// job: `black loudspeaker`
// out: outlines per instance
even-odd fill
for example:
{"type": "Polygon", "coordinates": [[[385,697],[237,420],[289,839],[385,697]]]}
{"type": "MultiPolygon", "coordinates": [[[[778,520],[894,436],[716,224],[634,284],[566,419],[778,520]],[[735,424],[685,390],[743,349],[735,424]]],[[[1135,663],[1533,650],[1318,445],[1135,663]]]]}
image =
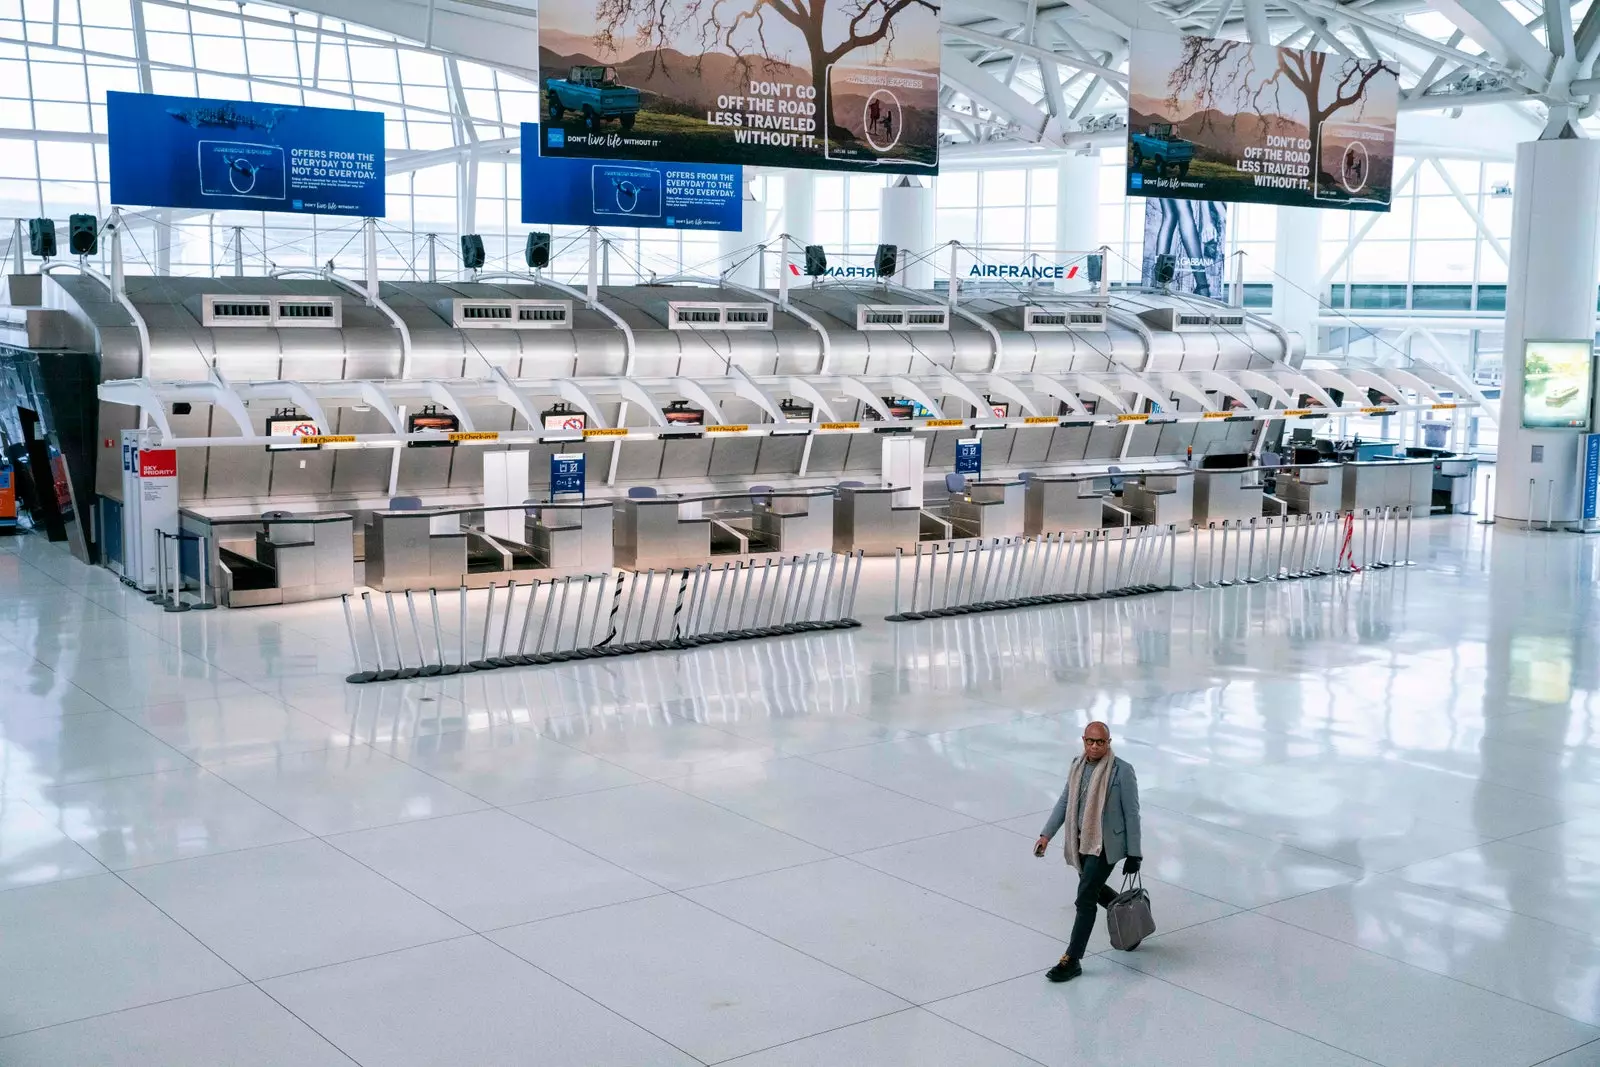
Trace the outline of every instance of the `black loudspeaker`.
{"type": "Polygon", "coordinates": [[[1099,254],[1091,254],[1086,257],[1086,277],[1089,284],[1098,286],[1101,282],[1103,274],[1103,256],[1099,254]]]}
{"type": "Polygon", "coordinates": [[[549,266],[551,250],[551,234],[540,232],[530,232],[527,236],[525,255],[527,265],[533,269],[541,269],[549,266]]]}
{"type": "Polygon", "coordinates": [[[475,234],[462,235],[460,239],[461,256],[465,269],[476,270],[482,269],[485,263],[485,252],[483,242],[480,236],[475,234]]]}
{"type": "Polygon", "coordinates": [[[55,223],[52,219],[40,218],[29,221],[29,233],[30,251],[35,256],[43,258],[54,258],[57,252],[55,223]]]}
{"type": "Polygon", "coordinates": [[[75,256],[92,256],[98,252],[98,221],[95,215],[88,214],[72,214],[69,220],[69,251],[75,256]]]}
{"type": "Polygon", "coordinates": [[[1154,281],[1156,285],[1164,287],[1169,286],[1175,278],[1176,270],[1176,259],[1174,255],[1168,254],[1161,254],[1156,257],[1154,268],[1154,281]]]}
{"type": "Polygon", "coordinates": [[[824,275],[827,270],[827,259],[824,247],[820,245],[807,245],[804,250],[805,260],[804,273],[808,276],[816,277],[824,275]]]}
{"type": "Polygon", "coordinates": [[[877,276],[886,279],[891,277],[896,273],[898,265],[898,246],[891,244],[879,244],[876,251],[875,264],[877,276]]]}

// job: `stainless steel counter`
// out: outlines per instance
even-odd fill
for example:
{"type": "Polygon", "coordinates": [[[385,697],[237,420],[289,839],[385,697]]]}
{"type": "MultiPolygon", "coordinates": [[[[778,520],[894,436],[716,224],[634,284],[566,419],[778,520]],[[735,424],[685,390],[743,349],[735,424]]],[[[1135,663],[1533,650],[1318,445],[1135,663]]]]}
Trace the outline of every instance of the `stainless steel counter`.
{"type": "Polygon", "coordinates": [[[1030,536],[1063,531],[1100,530],[1104,523],[1104,498],[1110,487],[1110,476],[1105,474],[1078,474],[1074,475],[1036,475],[1028,482],[1024,496],[1024,513],[1023,532],[1030,536]]]}
{"type": "Polygon", "coordinates": [[[751,518],[752,531],[773,550],[788,554],[800,554],[830,551],[833,543],[835,499],[832,487],[817,487],[804,489],[778,490],[753,498],[751,518]]]}
{"type": "Polygon", "coordinates": [[[1193,517],[1195,524],[1203,526],[1214,523],[1233,522],[1262,517],[1264,492],[1262,467],[1211,469],[1194,470],[1193,517]]]}
{"type": "Polygon", "coordinates": [[[354,516],[338,512],[272,519],[256,516],[214,516],[186,509],[180,513],[181,530],[206,538],[204,564],[219,604],[234,608],[335,598],[351,592],[354,586],[354,516]]]}
{"type": "Polygon", "coordinates": [[[366,584],[374,589],[397,591],[408,589],[455,588],[463,582],[468,570],[467,535],[459,530],[458,518],[453,532],[433,532],[441,514],[458,515],[424,510],[381,510],[372,513],[366,535],[366,584]]]}
{"type": "Polygon", "coordinates": [[[1149,525],[1187,528],[1193,521],[1195,484],[1194,471],[1187,469],[1174,469],[1125,475],[1121,504],[1137,521],[1149,525]]]}
{"type": "Polygon", "coordinates": [[[1324,463],[1288,465],[1274,468],[1275,495],[1286,503],[1291,513],[1309,515],[1337,512],[1342,506],[1345,464],[1328,462],[1324,463]]]}
{"type": "Polygon", "coordinates": [[[949,519],[958,534],[971,537],[1012,537],[1023,533],[1024,519],[1025,483],[1018,479],[980,479],[968,482],[965,492],[950,494],[949,519]]]}
{"type": "Polygon", "coordinates": [[[1348,511],[1371,510],[1386,507],[1414,507],[1423,517],[1430,513],[1434,461],[1430,458],[1411,459],[1374,460],[1345,464],[1341,507],[1348,511]]]}
{"type": "Polygon", "coordinates": [[[616,564],[623,567],[641,569],[691,566],[706,562],[711,557],[711,523],[700,514],[703,497],[664,497],[630,498],[618,502],[614,535],[616,564]]]}
{"type": "Polygon", "coordinates": [[[833,551],[844,553],[860,551],[868,555],[892,555],[896,549],[911,551],[920,539],[920,508],[893,505],[894,495],[904,488],[893,486],[859,487],[841,486],[834,506],[833,551]]]}
{"type": "Polygon", "coordinates": [[[528,502],[526,523],[527,539],[536,561],[552,571],[592,573],[610,570],[614,560],[613,525],[614,507],[610,500],[584,501],[528,502]]]}

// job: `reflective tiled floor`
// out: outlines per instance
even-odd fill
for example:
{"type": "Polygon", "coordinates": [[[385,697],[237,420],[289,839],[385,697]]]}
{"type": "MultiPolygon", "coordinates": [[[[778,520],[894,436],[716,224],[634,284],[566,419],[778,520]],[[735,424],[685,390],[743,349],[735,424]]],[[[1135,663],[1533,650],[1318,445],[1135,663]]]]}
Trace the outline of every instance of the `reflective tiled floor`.
{"type": "Polygon", "coordinates": [[[1453,519],[1418,526],[1414,568],[893,626],[880,622],[888,574],[868,571],[861,630],[438,681],[348,688],[344,623],[331,604],[170,616],[34,537],[0,541],[0,1065],[672,1065],[1345,1065],[1593,1067],[1600,1063],[1600,542],[1453,519]],[[1146,870],[1160,931],[1133,953],[1115,952],[1099,929],[1081,980],[1059,987],[1043,980],[1070,926],[1070,881],[1057,853],[1036,861],[1029,849],[1089,717],[1105,718],[1143,785],[1146,870]]]}

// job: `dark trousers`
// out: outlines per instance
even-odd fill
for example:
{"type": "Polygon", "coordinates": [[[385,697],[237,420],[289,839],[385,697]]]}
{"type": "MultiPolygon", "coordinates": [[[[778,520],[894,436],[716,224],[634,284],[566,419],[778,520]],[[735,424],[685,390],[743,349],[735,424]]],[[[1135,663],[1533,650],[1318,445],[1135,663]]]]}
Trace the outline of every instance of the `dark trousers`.
{"type": "Polygon", "coordinates": [[[1103,855],[1080,855],[1081,869],[1075,901],[1076,915],[1066,955],[1076,960],[1082,960],[1097,917],[1097,907],[1109,905],[1118,895],[1106,884],[1116,864],[1107,862],[1103,855]]]}

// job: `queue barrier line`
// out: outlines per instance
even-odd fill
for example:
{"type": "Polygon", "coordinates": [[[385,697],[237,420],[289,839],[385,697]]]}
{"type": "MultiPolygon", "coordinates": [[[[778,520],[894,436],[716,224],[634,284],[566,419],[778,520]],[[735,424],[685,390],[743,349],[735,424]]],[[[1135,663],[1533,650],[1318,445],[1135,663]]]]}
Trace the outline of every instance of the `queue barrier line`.
{"type": "Polygon", "coordinates": [[[358,614],[352,594],[341,597],[354,669],[345,680],[353,684],[454,674],[697,647],[725,642],[859,627],[852,615],[859,587],[864,554],[816,553],[688,567],[586,574],[491,585],[479,620],[464,585],[459,588],[458,639],[453,663],[447,661],[438,589],[427,590],[427,610],[419,614],[413,592],[360,592],[358,614]],[[409,627],[401,625],[396,597],[402,597],[409,627]],[[423,618],[431,620],[432,647],[423,634],[423,618]]]}

